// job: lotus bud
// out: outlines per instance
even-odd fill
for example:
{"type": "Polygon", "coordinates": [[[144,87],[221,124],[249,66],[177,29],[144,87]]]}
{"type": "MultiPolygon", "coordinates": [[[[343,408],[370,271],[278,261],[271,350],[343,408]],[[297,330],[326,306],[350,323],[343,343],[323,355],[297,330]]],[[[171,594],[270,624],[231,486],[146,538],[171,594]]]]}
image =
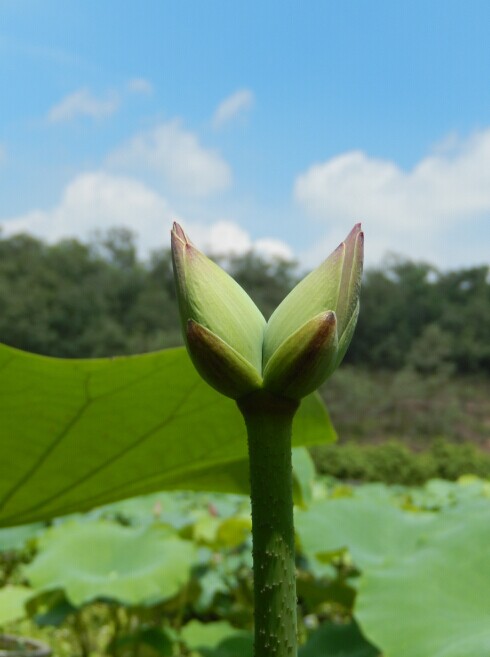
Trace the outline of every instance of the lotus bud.
{"type": "Polygon", "coordinates": [[[282,391],[289,396],[299,399],[316,388],[333,373],[343,359],[352,337],[359,312],[359,299],[363,260],[363,234],[358,223],[344,241],[324,262],[301,281],[284,300],[270,318],[264,336],[263,359],[264,387],[282,391]]]}
{"type": "Polygon", "coordinates": [[[197,370],[209,384],[225,395],[236,399],[262,386],[262,351],[263,335],[266,323],[264,317],[244,290],[222,269],[197,249],[189,240],[180,226],[174,223],[171,235],[172,257],[182,328],[188,352],[197,370]]]}
{"type": "Polygon", "coordinates": [[[297,400],[313,391],[337,368],[344,356],[353,334],[359,310],[359,298],[363,259],[363,234],[358,223],[343,243],[317,268],[295,287],[274,312],[268,323],[247,294],[229,275],[194,247],[178,224],[174,224],[172,232],[172,255],[182,326],[187,348],[197,370],[208,383],[227,396],[239,399],[260,388],[297,400]]]}

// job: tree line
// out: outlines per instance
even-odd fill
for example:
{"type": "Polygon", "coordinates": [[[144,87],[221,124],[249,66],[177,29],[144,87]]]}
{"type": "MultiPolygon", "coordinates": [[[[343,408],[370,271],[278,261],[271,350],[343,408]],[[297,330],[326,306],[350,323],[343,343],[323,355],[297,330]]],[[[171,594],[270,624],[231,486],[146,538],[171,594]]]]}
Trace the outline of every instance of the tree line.
{"type": "MultiPolygon", "coordinates": [[[[134,236],[126,229],[113,229],[86,242],[70,239],[51,245],[26,234],[0,238],[0,341],[18,348],[46,355],[66,357],[94,357],[139,353],[182,344],[169,249],[156,250],[144,263],[138,257],[134,236]]],[[[396,370],[410,366],[423,374],[441,371],[490,375],[490,280],[488,267],[476,267],[443,272],[428,264],[393,257],[380,267],[366,270],[364,277],[358,326],[346,360],[354,365],[381,370],[396,370]]],[[[281,260],[267,260],[251,252],[239,257],[228,257],[222,263],[251,296],[267,318],[299,279],[297,263],[281,260]]]]}

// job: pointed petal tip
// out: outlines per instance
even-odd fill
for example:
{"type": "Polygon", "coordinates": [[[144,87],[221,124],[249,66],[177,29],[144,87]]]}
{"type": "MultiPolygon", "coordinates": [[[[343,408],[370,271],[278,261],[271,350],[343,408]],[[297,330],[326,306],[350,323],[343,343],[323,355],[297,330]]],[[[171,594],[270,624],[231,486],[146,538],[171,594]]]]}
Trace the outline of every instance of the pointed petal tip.
{"type": "Polygon", "coordinates": [[[184,243],[188,243],[189,241],[184,231],[180,225],[180,224],[175,221],[173,223],[171,234],[172,232],[172,237],[176,237],[184,243]]]}
{"type": "Polygon", "coordinates": [[[312,346],[316,345],[319,347],[336,332],[337,321],[336,312],[328,310],[322,315],[320,319],[320,323],[315,336],[311,343],[312,346]]]}
{"type": "Polygon", "coordinates": [[[325,343],[328,340],[336,333],[337,318],[335,312],[330,310],[323,313],[316,318],[316,330],[310,341],[310,348],[312,349],[321,348],[325,343]]]}
{"type": "Polygon", "coordinates": [[[340,250],[350,243],[355,242],[358,237],[361,236],[360,238],[362,241],[364,234],[361,229],[361,222],[356,223],[349,233],[344,239],[338,246],[335,250],[335,252],[340,250]]]}
{"type": "Polygon", "coordinates": [[[361,232],[361,223],[359,222],[360,223],[356,223],[347,236],[344,241],[346,242],[357,237],[361,232]]]}
{"type": "Polygon", "coordinates": [[[322,323],[317,335],[318,338],[323,338],[329,335],[335,328],[337,323],[336,312],[329,310],[324,313],[322,319],[322,323]]]}

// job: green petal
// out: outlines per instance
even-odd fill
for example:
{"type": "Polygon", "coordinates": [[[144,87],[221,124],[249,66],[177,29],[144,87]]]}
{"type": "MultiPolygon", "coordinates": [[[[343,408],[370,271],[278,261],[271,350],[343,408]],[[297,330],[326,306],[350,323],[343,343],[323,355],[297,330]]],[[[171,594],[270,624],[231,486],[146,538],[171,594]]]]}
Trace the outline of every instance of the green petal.
{"type": "Polygon", "coordinates": [[[261,387],[262,379],[258,371],[240,354],[218,336],[197,322],[189,319],[186,333],[189,353],[196,369],[202,377],[206,381],[214,388],[226,396],[237,399],[261,387]]]}
{"type": "Polygon", "coordinates": [[[343,242],[324,262],[301,281],[280,304],[269,320],[265,330],[263,360],[265,367],[273,354],[285,340],[306,323],[323,312],[336,310],[345,256],[345,245],[343,242]]]}
{"type": "Polygon", "coordinates": [[[330,311],[321,313],[301,327],[282,343],[269,360],[264,372],[264,388],[297,399],[301,398],[316,389],[335,369],[337,348],[336,314],[330,311]]]}
{"type": "Polygon", "coordinates": [[[263,335],[266,322],[258,308],[239,284],[220,267],[191,244],[180,227],[174,227],[172,234],[172,251],[182,326],[185,334],[187,321],[191,318],[208,329],[240,354],[260,372],[262,365],[262,349],[263,335]]]}
{"type": "Polygon", "coordinates": [[[363,256],[364,236],[360,229],[360,224],[357,224],[345,240],[346,250],[346,254],[343,269],[339,297],[336,309],[338,320],[338,329],[339,335],[342,335],[354,312],[359,299],[360,293],[363,264],[363,256]]]}
{"type": "Polygon", "coordinates": [[[338,348],[338,352],[336,358],[335,369],[339,366],[343,359],[346,353],[352,339],[357,322],[359,311],[360,305],[358,301],[353,313],[339,340],[338,348]]]}

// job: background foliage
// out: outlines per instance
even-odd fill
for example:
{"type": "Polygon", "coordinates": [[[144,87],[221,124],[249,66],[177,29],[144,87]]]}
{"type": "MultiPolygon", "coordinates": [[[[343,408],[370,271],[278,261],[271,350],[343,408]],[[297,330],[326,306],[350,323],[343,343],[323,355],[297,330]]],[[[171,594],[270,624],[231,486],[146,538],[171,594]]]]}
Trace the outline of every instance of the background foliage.
{"type": "MultiPolygon", "coordinates": [[[[88,244],[68,239],[51,246],[26,234],[0,240],[0,341],[14,347],[47,355],[78,358],[139,353],[181,344],[169,250],[155,251],[146,263],[138,259],[134,236],[125,229],[115,229],[96,235],[88,244]]],[[[490,279],[487,267],[440,272],[430,265],[392,257],[379,269],[367,270],[363,281],[362,300],[363,309],[346,362],[378,370],[398,370],[407,366],[424,375],[456,373],[490,374],[490,279]]],[[[251,252],[243,256],[226,258],[223,264],[248,292],[267,317],[297,281],[299,273],[295,262],[264,260],[251,252]]]]}
{"type": "MultiPolygon", "coordinates": [[[[488,267],[441,272],[429,265],[391,257],[380,268],[367,270],[364,278],[359,323],[344,365],[323,388],[322,393],[341,441],[372,443],[399,441],[418,451],[444,439],[458,443],[471,441],[484,450],[490,447],[490,286],[488,267]]],[[[146,262],[138,258],[134,236],[125,229],[115,229],[103,234],[97,234],[87,243],[67,239],[51,246],[26,234],[0,240],[0,342],[31,352],[55,356],[83,358],[141,353],[182,344],[169,250],[155,251],[146,262]]],[[[267,318],[301,275],[294,261],[266,260],[251,252],[243,256],[222,258],[222,263],[250,294],[267,318]]],[[[358,470],[360,478],[372,478],[365,468],[358,470]]],[[[342,468],[333,472],[330,466],[324,471],[343,477],[342,468]]],[[[418,471],[410,481],[419,481],[424,469],[418,471]]],[[[442,474],[439,465],[433,466],[431,474],[442,474]]],[[[319,464],[321,451],[314,452],[319,464]]]]}

